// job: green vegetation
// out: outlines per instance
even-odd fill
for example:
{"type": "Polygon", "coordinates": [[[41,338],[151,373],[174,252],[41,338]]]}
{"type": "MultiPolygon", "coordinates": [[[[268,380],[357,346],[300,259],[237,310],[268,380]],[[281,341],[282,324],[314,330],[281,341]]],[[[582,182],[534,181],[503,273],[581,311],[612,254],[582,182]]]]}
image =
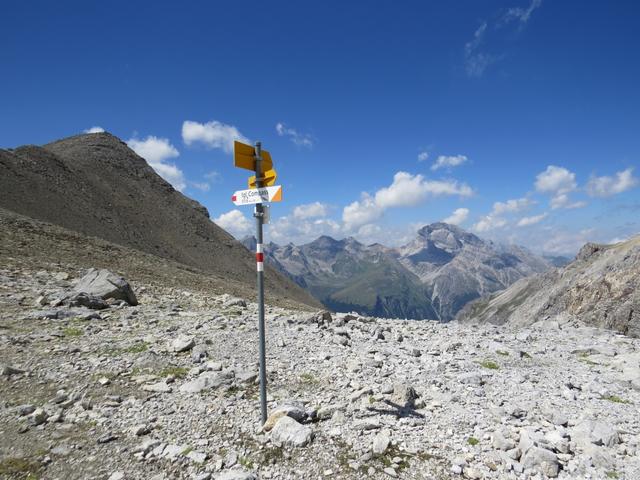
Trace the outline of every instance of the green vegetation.
{"type": "Polygon", "coordinates": [[[620,478],[618,473],[614,471],[608,471],[606,474],[606,476],[607,478],[616,479],[620,478]]]}
{"type": "Polygon", "coordinates": [[[474,437],[470,437],[467,439],[467,443],[470,445],[474,446],[479,444],[480,443],[478,439],[474,437]]]}
{"type": "Polygon", "coordinates": [[[505,356],[509,356],[509,352],[500,350],[496,350],[496,352],[498,355],[505,356]]]}
{"type": "Polygon", "coordinates": [[[189,446],[182,450],[181,455],[185,456],[189,454],[193,449],[191,446],[189,446]]]}
{"type": "Polygon", "coordinates": [[[122,352],[129,353],[141,353],[148,350],[149,346],[146,342],[138,342],[133,345],[122,350],[122,352]]]}
{"type": "Polygon", "coordinates": [[[238,461],[239,464],[246,468],[250,470],[253,470],[254,466],[253,462],[247,457],[241,456],[239,456],[238,461]]]}
{"type": "Polygon", "coordinates": [[[520,357],[523,358],[528,359],[532,359],[532,356],[526,352],[525,351],[521,351],[520,353],[520,357]]]}
{"type": "Polygon", "coordinates": [[[319,380],[311,373],[305,372],[300,375],[300,379],[302,383],[307,384],[315,384],[319,382],[319,380]]]}
{"type": "Polygon", "coordinates": [[[36,480],[40,478],[39,476],[40,464],[30,459],[24,458],[10,457],[0,461],[0,477],[5,478],[13,476],[23,475],[28,480],[36,480]]]}
{"type": "Polygon", "coordinates": [[[166,377],[172,375],[177,378],[184,378],[190,370],[184,367],[170,366],[166,367],[159,372],[158,371],[158,375],[162,377],[166,377]]]}
{"type": "Polygon", "coordinates": [[[495,362],[490,360],[484,360],[478,363],[485,368],[495,370],[499,369],[499,365],[495,362]]]}
{"type": "Polygon", "coordinates": [[[589,358],[589,354],[585,352],[583,352],[578,354],[578,360],[588,365],[598,365],[598,363],[593,361],[589,358]]]}
{"type": "Polygon", "coordinates": [[[71,327],[66,327],[63,329],[63,333],[65,337],[77,337],[83,335],[83,330],[79,328],[71,327]]]}
{"type": "Polygon", "coordinates": [[[629,404],[632,402],[625,400],[615,395],[608,395],[606,396],[602,396],[601,399],[609,401],[614,403],[629,404]]]}

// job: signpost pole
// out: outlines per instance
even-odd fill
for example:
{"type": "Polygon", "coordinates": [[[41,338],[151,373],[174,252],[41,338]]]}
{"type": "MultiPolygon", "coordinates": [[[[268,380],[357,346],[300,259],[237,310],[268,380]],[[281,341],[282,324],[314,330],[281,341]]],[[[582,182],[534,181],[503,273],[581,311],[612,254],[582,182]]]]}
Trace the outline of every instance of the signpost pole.
{"type": "MultiPolygon", "coordinates": [[[[267,417],[266,378],[266,360],[265,337],[264,302],[264,267],[263,244],[263,227],[264,213],[262,203],[257,203],[255,207],[256,228],[257,232],[256,237],[257,241],[256,248],[257,280],[258,298],[258,319],[259,341],[259,367],[260,389],[261,416],[262,424],[266,423],[267,417]]],[[[257,188],[263,188],[262,175],[262,170],[261,143],[257,141],[255,145],[256,185],[257,188]]]]}

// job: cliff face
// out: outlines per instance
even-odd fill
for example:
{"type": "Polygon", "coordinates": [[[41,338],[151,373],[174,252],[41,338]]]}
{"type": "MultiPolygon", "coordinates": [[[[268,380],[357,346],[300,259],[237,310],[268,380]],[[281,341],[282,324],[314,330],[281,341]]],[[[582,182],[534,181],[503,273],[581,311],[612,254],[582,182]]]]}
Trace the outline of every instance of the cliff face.
{"type": "Polygon", "coordinates": [[[528,325],[537,321],[565,317],[574,318],[589,325],[611,329],[635,337],[640,337],[640,235],[627,241],[612,245],[586,244],[577,255],[576,259],[565,267],[519,281],[506,290],[492,297],[474,302],[463,309],[456,318],[464,322],[528,325]]]}

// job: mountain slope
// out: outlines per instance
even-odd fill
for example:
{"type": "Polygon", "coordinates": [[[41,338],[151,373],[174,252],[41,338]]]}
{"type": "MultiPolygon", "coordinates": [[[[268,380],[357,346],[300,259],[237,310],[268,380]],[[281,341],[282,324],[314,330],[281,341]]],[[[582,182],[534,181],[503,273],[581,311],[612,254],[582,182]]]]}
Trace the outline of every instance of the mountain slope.
{"type": "MultiPolygon", "coordinates": [[[[198,203],[186,197],[157,175],[149,165],[123,142],[108,133],[100,133],[71,137],[42,146],[26,146],[11,150],[0,150],[0,206],[21,214],[115,243],[176,261],[247,285],[248,292],[252,292],[255,281],[255,263],[252,256],[234,238],[212,222],[206,209],[198,203]]],[[[309,294],[272,269],[267,268],[266,291],[314,306],[320,306],[309,294]]]]}
{"type": "MultiPolygon", "coordinates": [[[[339,310],[351,310],[370,315],[390,317],[449,320],[469,301],[505,288],[521,278],[551,268],[550,263],[521,247],[496,245],[485,241],[455,226],[442,223],[436,223],[424,227],[419,231],[416,239],[405,246],[395,249],[377,244],[366,246],[351,238],[338,241],[325,235],[308,244],[279,246],[270,243],[265,249],[268,262],[307,289],[327,306],[339,310]]],[[[253,248],[255,240],[249,237],[242,242],[249,248],[253,248]]]]}
{"type": "Polygon", "coordinates": [[[397,250],[402,265],[419,277],[426,288],[427,294],[440,320],[450,320],[467,302],[505,288],[521,278],[547,270],[552,266],[545,260],[533,254],[522,247],[497,245],[486,241],[456,226],[440,222],[425,226],[419,230],[415,240],[397,250]]]}
{"type": "Polygon", "coordinates": [[[503,292],[492,297],[470,304],[458,314],[458,320],[467,322],[526,325],[560,316],[579,319],[589,325],[612,329],[631,336],[640,337],[640,235],[628,241],[612,245],[587,244],[581,250],[574,261],[562,269],[554,270],[519,281],[503,292]]]}

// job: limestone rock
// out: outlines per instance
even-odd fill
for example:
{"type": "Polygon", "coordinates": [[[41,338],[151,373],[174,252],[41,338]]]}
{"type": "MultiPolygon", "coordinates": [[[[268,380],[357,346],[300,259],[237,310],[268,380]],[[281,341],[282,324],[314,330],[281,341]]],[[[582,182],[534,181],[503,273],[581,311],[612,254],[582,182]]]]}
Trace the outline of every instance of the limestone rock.
{"type": "Polygon", "coordinates": [[[313,432],[310,427],[300,424],[292,418],[287,416],[282,416],[276,423],[271,433],[271,440],[274,445],[282,447],[303,447],[310,443],[313,437],[313,432]]]}
{"type": "Polygon", "coordinates": [[[98,297],[104,300],[110,299],[121,300],[125,301],[131,305],[137,305],[138,301],[129,283],[124,279],[105,269],[98,270],[92,268],[80,280],[73,289],[73,294],[82,293],[98,297]]]}

